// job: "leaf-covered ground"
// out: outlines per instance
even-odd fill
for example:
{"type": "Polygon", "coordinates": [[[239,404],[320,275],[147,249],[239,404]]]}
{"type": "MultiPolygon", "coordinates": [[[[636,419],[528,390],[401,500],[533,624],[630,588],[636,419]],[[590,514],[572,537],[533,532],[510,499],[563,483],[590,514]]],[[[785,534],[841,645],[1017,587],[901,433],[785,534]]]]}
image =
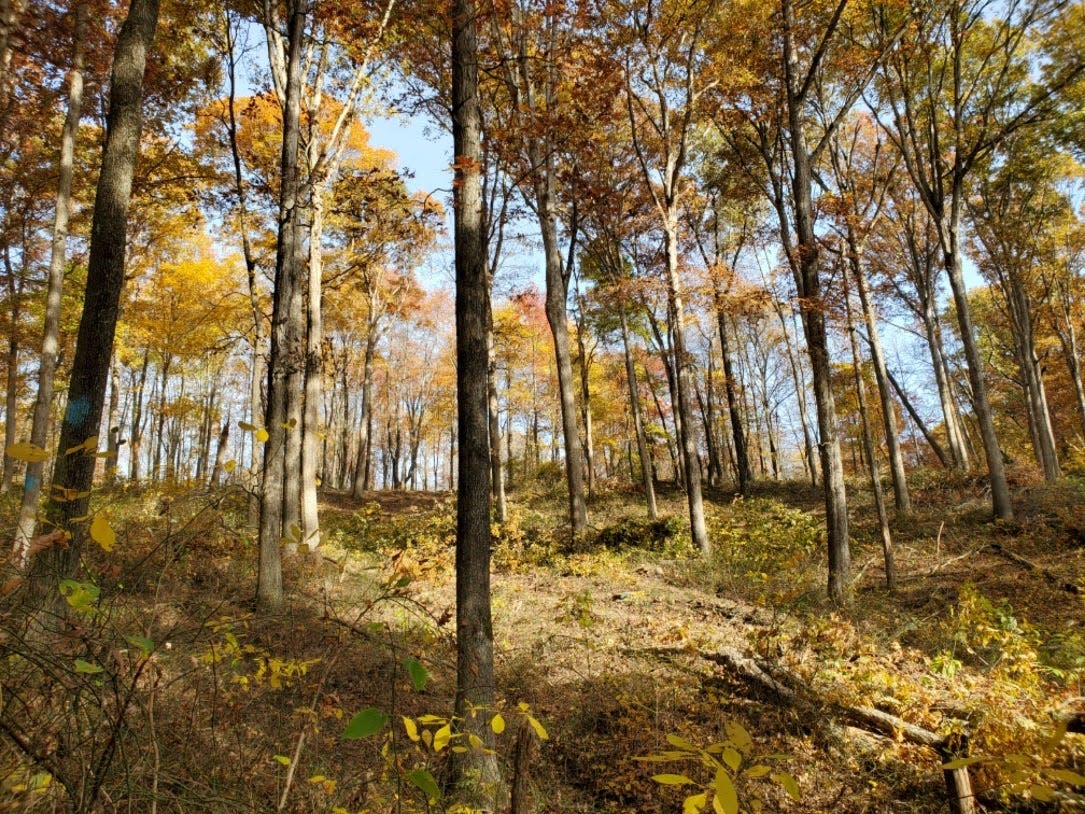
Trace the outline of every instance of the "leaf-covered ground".
{"type": "MultiPolygon", "coordinates": [[[[493,600],[501,721],[497,745],[507,775],[526,773],[535,812],[677,812],[719,799],[724,809],[808,812],[946,811],[940,756],[900,736],[864,732],[841,709],[870,707],[935,733],[963,732],[971,738],[972,778],[982,807],[1038,806],[1074,795],[1081,736],[1056,727],[1078,710],[1085,646],[1081,595],[1085,494],[1078,484],[1018,490],[1015,524],[989,524],[980,485],[936,476],[915,485],[916,516],[895,524],[899,590],[886,593],[873,513],[858,493],[853,510],[855,601],[844,609],[825,603],[818,494],[800,485],[767,487],[746,502],[716,494],[708,509],[716,555],[708,562],[692,554],[683,538],[680,495],[665,496],[665,520],[648,524],[634,492],[599,494],[592,504],[593,533],[573,542],[562,531],[560,493],[515,491],[510,522],[496,532],[493,600]],[[748,679],[721,653],[748,657],[789,688],[787,698],[748,679]],[[514,766],[517,741],[532,749],[514,766]]],[[[272,619],[251,611],[253,544],[240,493],[179,492],[168,496],[118,492],[102,496],[118,539],[113,552],[92,551],[88,563],[100,598],[93,613],[74,612],[72,626],[55,639],[25,633],[10,596],[4,612],[3,810],[51,810],[73,796],[89,811],[437,811],[428,778],[440,783],[448,752],[459,743],[445,731],[454,693],[453,504],[449,496],[380,492],[358,502],[329,492],[323,506],[325,545],[287,560],[290,607],[272,619]]]]}

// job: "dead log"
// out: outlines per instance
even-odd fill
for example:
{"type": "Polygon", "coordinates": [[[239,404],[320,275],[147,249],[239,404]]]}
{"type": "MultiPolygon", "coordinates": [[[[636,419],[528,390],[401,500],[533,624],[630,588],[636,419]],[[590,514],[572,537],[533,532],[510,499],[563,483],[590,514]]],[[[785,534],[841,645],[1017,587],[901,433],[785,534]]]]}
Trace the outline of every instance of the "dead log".
{"type": "MultiPolygon", "coordinates": [[[[801,708],[815,707],[822,712],[830,714],[857,728],[931,748],[936,752],[943,764],[967,753],[967,735],[957,733],[941,735],[910,723],[897,716],[873,708],[835,704],[815,704],[796,688],[807,686],[801,680],[777,665],[767,666],[733,649],[726,648],[714,653],[701,653],[704,658],[720,664],[760,690],[801,708]]],[[[951,814],[975,814],[975,804],[968,768],[943,769],[951,814]]]]}
{"type": "Polygon", "coordinates": [[[988,548],[1008,560],[1022,566],[1027,570],[1040,574],[1047,581],[1060,590],[1080,596],[1083,592],[1083,587],[1077,584],[1065,581],[1052,571],[1037,564],[1017,553],[1004,547],[1001,543],[996,542],[989,544],[988,548]]]}

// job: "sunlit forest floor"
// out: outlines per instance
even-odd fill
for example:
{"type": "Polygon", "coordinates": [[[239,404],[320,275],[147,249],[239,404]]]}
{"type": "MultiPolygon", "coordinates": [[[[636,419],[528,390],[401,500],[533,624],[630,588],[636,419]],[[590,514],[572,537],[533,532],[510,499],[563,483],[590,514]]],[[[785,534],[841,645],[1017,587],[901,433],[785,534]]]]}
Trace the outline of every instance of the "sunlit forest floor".
{"type": "MultiPolygon", "coordinates": [[[[501,722],[495,745],[507,777],[521,776],[534,812],[676,812],[714,782],[713,758],[728,766],[743,810],[807,812],[935,812],[948,810],[939,752],[895,732],[876,734],[847,710],[874,709],[937,735],[967,734],[971,776],[981,809],[1042,810],[1073,802],[1078,776],[1085,641],[1080,583],[1085,565],[1085,488],[1073,481],[1015,492],[1016,521],[993,524],[979,481],[930,471],[913,477],[914,518],[893,522],[898,578],[896,593],[887,592],[877,523],[866,491],[852,488],[854,602],[835,608],[825,600],[820,493],[802,484],[761,484],[747,501],[724,492],[709,494],[708,518],[715,554],[707,561],[688,549],[679,492],[662,495],[663,520],[648,522],[636,490],[608,490],[592,497],[590,535],[570,541],[563,527],[564,494],[555,485],[513,484],[509,523],[495,531],[493,606],[501,722]],[[735,659],[777,686],[753,680],[735,659]]],[[[61,636],[27,633],[10,596],[4,609],[0,811],[315,812],[418,812],[443,810],[429,779],[440,782],[450,748],[462,748],[446,729],[455,690],[454,501],[451,495],[374,492],[357,501],[336,492],[323,495],[323,546],[285,559],[289,607],[275,618],[252,613],[256,550],[242,491],[107,490],[98,497],[118,535],[114,549],[88,551],[88,580],[67,588],[71,625],[61,636]]],[[[8,495],[0,519],[10,529],[16,502],[8,495]]]]}

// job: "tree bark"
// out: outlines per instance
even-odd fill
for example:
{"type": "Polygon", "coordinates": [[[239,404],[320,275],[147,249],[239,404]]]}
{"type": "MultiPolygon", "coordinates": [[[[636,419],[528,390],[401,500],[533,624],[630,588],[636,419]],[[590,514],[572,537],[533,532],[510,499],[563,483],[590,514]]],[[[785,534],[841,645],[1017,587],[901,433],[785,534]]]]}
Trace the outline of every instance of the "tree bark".
{"type": "MultiPolygon", "coordinates": [[[[259,562],[256,601],[263,610],[276,610],[284,604],[280,544],[289,520],[283,509],[298,503],[296,459],[290,452],[300,451],[299,394],[304,362],[302,311],[302,286],[304,270],[304,256],[301,236],[298,159],[300,132],[301,61],[307,4],[302,0],[288,0],[288,55],[283,122],[283,141],[280,166],[281,182],[269,369],[267,414],[259,532],[259,562]]],[[[264,20],[269,38],[277,35],[271,20],[264,20]]]]}
{"type": "Polygon", "coordinates": [[[795,28],[794,11],[790,0],[783,0],[783,49],[789,146],[792,162],[792,188],[797,244],[794,264],[800,311],[810,359],[819,432],[819,451],[824,479],[824,497],[828,535],[828,594],[837,603],[845,600],[850,584],[850,554],[846,495],[835,405],[831,384],[831,362],[827,341],[826,320],[821,291],[819,251],[814,228],[810,158],[806,142],[802,108],[805,101],[804,91],[800,88],[793,39],[795,28]]]}
{"type": "Polygon", "coordinates": [[[159,0],[133,0],[118,37],[114,53],[105,140],[92,220],[86,291],[77,336],[66,407],[59,436],[53,478],[54,488],[45,511],[49,522],[73,536],[67,549],[54,548],[37,556],[30,569],[43,607],[59,607],[58,581],[75,574],[80,561],[86,529],[76,526],[77,519],[88,516],[90,490],[96,459],[97,443],[89,444],[99,433],[124,276],[128,212],[141,132],[144,70],[158,20],[159,0]],[[69,454],[69,450],[81,447],[84,451],[69,454]]]}
{"type": "Polygon", "coordinates": [[[489,296],[482,218],[481,169],[481,113],[478,91],[477,19],[474,0],[454,0],[452,7],[452,122],[455,160],[454,203],[454,244],[456,281],[457,391],[459,441],[456,564],[457,628],[457,687],[455,709],[458,729],[480,739],[481,747],[453,754],[450,768],[457,800],[485,810],[497,810],[504,804],[506,795],[493,746],[495,736],[490,725],[496,698],[494,672],[490,585],[490,480],[487,373],[489,350],[487,340],[489,296]]]}
{"type": "Polygon", "coordinates": [[[649,518],[655,520],[658,516],[652,466],[645,435],[635,368],[629,341],[627,321],[624,305],[619,303],[619,315],[631,409],[636,437],[638,455],[640,462],[641,475],[649,518]]]}

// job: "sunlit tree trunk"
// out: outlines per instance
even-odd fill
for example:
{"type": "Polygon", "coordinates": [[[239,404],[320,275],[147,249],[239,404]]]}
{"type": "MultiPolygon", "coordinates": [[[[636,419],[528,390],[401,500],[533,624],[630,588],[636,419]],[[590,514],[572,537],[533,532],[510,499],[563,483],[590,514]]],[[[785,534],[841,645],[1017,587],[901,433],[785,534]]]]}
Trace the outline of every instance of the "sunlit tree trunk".
{"type": "Polygon", "coordinates": [[[630,405],[634,426],[643,487],[645,495],[649,519],[655,520],[658,516],[652,466],[644,429],[635,367],[629,341],[627,321],[624,306],[620,302],[618,306],[627,381],[629,389],[630,405]]]}
{"type": "MultiPolygon", "coordinates": [[[[303,0],[289,0],[287,7],[287,62],[281,162],[281,185],[273,303],[266,425],[268,437],[264,453],[259,534],[259,565],[256,597],[258,605],[265,610],[275,610],[283,604],[280,542],[292,519],[284,510],[289,506],[296,507],[298,499],[298,453],[300,449],[300,387],[304,366],[302,287],[305,261],[300,217],[298,154],[300,135],[301,57],[307,5],[303,0]]],[[[269,36],[273,36],[271,20],[266,20],[269,36]]]]}
{"type": "Polygon", "coordinates": [[[814,214],[812,196],[812,176],[803,115],[807,85],[797,73],[797,57],[793,40],[796,25],[791,0],[782,0],[783,52],[788,130],[788,146],[792,163],[792,190],[796,240],[794,264],[800,311],[810,360],[818,422],[819,442],[828,535],[828,594],[835,601],[843,601],[849,589],[850,577],[850,552],[846,496],[835,405],[831,384],[831,362],[827,341],[826,321],[821,291],[821,273],[817,238],[814,231],[814,214]]]}

